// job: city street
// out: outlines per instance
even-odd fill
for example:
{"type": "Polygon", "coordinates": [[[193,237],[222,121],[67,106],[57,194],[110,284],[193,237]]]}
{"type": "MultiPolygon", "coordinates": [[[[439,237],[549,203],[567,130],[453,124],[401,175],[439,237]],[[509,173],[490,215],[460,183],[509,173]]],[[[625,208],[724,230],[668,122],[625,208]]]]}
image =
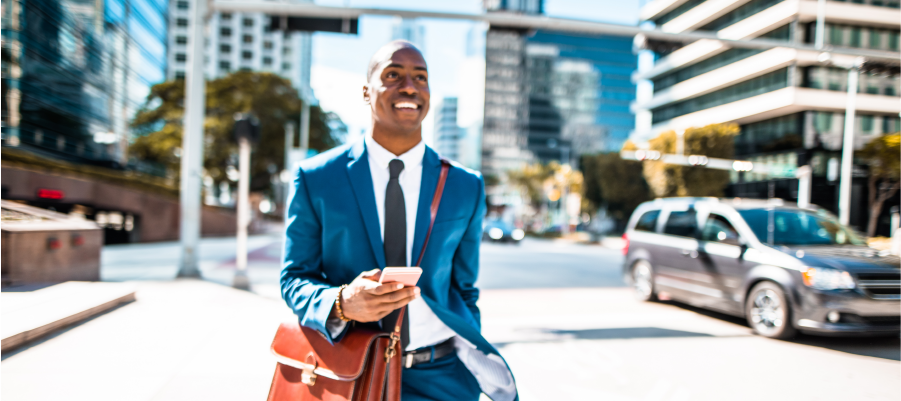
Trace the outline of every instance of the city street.
{"type": "MultiPolygon", "coordinates": [[[[898,338],[823,338],[803,336],[793,341],[775,341],[754,336],[742,320],[674,303],[641,303],[634,300],[621,278],[621,251],[604,247],[526,238],[521,245],[483,244],[480,281],[483,333],[501,350],[516,376],[522,400],[782,400],[901,400],[901,354],[898,338]]],[[[277,322],[291,316],[278,294],[280,239],[275,235],[251,237],[249,271],[255,295],[212,283],[228,283],[234,272],[234,238],[205,239],[201,247],[201,269],[208,282],[174,279],[179,252],[177,243],[107,246],[103,254],[103,280],[136,282],[138,300],[2,357],[3,399],[169,400],[210,398],[244,400],[265,398],[274,363],[267,349],[277,322]],[[57,385],[41,385],[49,379],[57,385]]]]}

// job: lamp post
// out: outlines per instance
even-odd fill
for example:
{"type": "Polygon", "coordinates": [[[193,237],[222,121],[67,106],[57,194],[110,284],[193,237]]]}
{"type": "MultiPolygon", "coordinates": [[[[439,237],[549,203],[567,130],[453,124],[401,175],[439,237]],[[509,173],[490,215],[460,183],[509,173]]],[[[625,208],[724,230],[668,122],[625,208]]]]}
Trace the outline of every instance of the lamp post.
{"type": "Polygon", "coordinates": [[[206,1],[195,1],[189,19],[190,28],[192,32],[187,57],[189,67],[186,71],[185,79],[186,95],[180,173],[180,239],[182,247],[181,263],[179,268],[178,277],[200,277],[198,265],[198,250],[201,227],[201,184],[203,169],[203,151],[204,137],[203,124],[205,113],[205,78],[203,68],[206,16],[206,1]]]}
{"type": "Polygon", "coordinates": [[[235,116],[235,134],[239,147],[239,172],[238,197],[236,206],[237,216],[236,272],[233,282],[233,288],[249,290],[250,285],[247,273],[247,247],[248,227],[250,220],[249,189],[250,179],[250,160],[252,143],[258,142],[259,136],[259,122],[254,116],[239,114],[235,116]]]}
{"type": "Polygon", "coordinates": [[[842,149],[841,172],[839,195],[839,219],[842,224],[848,225],[850,220],[850,195],[852,183],[852,175],[853,161],[856,96],[860,71],[860,66],[864,60],[859,59],[848,69],[846,110],[845,115],[844,133],[842,149]]]}

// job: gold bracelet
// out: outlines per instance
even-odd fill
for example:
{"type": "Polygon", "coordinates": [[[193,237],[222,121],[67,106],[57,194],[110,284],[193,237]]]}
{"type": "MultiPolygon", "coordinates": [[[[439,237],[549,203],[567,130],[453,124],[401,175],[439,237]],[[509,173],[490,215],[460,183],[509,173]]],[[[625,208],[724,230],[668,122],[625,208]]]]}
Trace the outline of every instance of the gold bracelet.
{"type": "Polygon", "coordinates": [[[342,321],[347,322],[352,321],[346,317],[343,312],[341,305],[341,298],[343,290],[349,285],[344,284],[340,288],[335,302],[336,312],[337,310],[337,315],[342,321]]]}

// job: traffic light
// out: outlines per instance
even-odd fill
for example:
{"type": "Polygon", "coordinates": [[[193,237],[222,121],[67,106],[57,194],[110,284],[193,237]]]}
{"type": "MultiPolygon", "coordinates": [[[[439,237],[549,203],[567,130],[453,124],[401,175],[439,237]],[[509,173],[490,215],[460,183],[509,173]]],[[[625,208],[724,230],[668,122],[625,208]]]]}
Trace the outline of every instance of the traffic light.
{"type": "Polygon", "coordinates": [[[301,31],[314,32],[330,32],[350,34],[354,35],[358,34],[358,18],[319,18],[297,17],[274,15],[270,15],[270,30],[281,30],[291,32],[301,31]]]}

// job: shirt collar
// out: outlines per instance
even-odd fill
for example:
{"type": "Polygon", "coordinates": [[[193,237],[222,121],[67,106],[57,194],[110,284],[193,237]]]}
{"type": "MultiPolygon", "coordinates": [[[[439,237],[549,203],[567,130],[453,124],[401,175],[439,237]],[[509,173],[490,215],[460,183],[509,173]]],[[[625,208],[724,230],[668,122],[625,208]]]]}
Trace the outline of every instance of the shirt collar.
{"type": "Polygon", "coordinates": [[[368,155],[371,160],[375,161],[380,168],[387,169],[391,160],[395,159],[399,159],[403,162],[405,167],[421,166],[424,158],[425,150],[425,145],[422,140],[415,146],[403,154],[396,156],[376,142],[370,135],[366,135],[365,139],[365,143],[368,155]]]}

